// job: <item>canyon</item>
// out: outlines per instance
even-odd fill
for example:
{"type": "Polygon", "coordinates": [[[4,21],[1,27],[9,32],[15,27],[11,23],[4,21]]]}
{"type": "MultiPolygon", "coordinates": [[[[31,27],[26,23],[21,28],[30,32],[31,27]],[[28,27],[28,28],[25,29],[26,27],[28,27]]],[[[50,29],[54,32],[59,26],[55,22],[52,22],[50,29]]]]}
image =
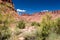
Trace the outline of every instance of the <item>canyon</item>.
{"type": "Polygon", "coordinates": [[[22,20],[30,22],[40,22],[42,17],[43,16],[47,13],[49,13],[52,17],[53,19],[57,17],[60,17],[60,10],[57,10],[45,12],[37,12],[30,15],[29,14],[25,14],[19,15],[16,10],[15,11],[14,5],[12,1],[13,0],[0,0],[0,4],[3,4],[3,6],[0,6],[0,10],[2,11],[2,14],[6,14],[9,13],[13,16],[15,20],[20,21],[18,20],[22,20]]]}

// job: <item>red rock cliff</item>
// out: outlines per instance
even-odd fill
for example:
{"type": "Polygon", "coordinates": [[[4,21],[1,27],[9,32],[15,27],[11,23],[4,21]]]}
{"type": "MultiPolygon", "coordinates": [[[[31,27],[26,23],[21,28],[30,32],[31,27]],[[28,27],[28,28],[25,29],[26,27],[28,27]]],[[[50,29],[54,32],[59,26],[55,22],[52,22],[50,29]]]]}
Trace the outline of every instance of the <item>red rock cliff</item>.
{"type": "Polygon", "coordinates": [[[12,0],[0,0],[0,2],[7,2],[12,3],[12,0]]]}

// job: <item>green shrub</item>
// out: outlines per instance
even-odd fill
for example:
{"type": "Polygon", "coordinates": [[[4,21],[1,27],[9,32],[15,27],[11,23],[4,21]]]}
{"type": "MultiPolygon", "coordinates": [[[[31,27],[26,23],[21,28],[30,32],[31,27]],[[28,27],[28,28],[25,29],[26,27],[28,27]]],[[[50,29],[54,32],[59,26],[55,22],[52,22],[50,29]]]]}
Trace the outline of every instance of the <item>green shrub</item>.
{"type": "Polygon", "coordinates": [[[5,40],[10,38],[11,34],[10,30],[8,28],[2,27],[1,26],[0,33],[0,40],[5,40]]]}
{"type": "Polygon", "coordinates": [[[8,40],[10,38],[11,34],[11,32],[8,26],[8,22],[6,21],[5,20],[2,24],[4,25],[2,26],[0,26],[0,40],[8,40]]]}
{"type": "Polygon", "coordinates": [[[50,34],[51,33],[56,31],[55,28],[56,30],[56,25],[57,25],[55,21],[53,20],[51,20],[51,16],[48,14],[46,14],[43,18],[40,24],[40,28],[39,26],[40,30],[43,30],[40,32],[37,28],[38,33],[37,34],[37,38],[35,39],[40,40],[46,40],[46,39],[50,34]],[[40,35],[40,36],[39,37],[39,35],[40,35]]]}
{"type": "Polygon", "coordinates": [[[40,24],[36,22],[32,22],[31,25],[32,26],[40,26],[40,24]]]}
{"type": "Polygon", "coordinates": [[[57,18],[56,21],[56,28],[55,29],[57,34],[60,34],[60,18],[57,18]]]}
{"type": "Polygon", "coordinates": [[[12,19],[8,16],[11,14],[8,15],[7,13],[5,16],[1,14],[0,15],[0,40],[7,40],[11,37],[11,33],[10,24],[12,20],[9,19],[12,19]],[[3,19],[2,20],[2,18],[3,18],[3,19]]]}
{"type": "Polygon", "coordinates": [[[51,19],[51,16],[49,14],[46,14],[43,18],[41,23],[40,23],[40,26],[39,29],[38,28],[36,33],[37,33],[36,35],[38,36],[36,36],[36,40],[60,40],[60,31],[59,30],[60,30],[60,18],[57,18],[53,20],[51,19]],[[40,29],[40,30],[39,29],[40,29]],[[42,30],[42,31],[41,31],[42,30]],[[56,39],[57,38],[57,39],[56,39]]]}
{"type": "Polygon", "coordinates": [[[23,21],[19,21],[17,26],[20,30],[21,29],[25,28],[25,22],[23,21]]]}

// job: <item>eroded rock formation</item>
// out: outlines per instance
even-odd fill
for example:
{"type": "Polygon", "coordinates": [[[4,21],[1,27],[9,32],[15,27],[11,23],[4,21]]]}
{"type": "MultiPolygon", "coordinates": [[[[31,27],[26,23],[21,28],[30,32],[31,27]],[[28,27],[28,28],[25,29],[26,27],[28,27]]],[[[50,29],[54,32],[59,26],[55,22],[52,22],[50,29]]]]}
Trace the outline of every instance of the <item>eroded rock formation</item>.
{"type": "Polygon", "coordinates": [[[8,13],[12,15],[10,16],[13,16],[17,21],[19,17],[19,16],[14,8],[14,6],[12,2],[12,0],[0,0],[0,10],[1,14],[8,14],[8,13]]]}
{"type": "Polygon", "coordinates": [[[7,2],[12,3],[12,0],[0,0],[0,2],[7,2]]]}

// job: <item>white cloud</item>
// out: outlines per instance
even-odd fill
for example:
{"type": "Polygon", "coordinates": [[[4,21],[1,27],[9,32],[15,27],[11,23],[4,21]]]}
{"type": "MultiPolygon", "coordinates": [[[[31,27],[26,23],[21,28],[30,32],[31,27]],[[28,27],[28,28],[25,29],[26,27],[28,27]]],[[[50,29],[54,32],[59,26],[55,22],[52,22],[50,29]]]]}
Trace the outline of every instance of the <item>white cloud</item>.
{"type": "Polygon", "coordinates": [[[40,12],[48,12],[48,10],[43,10],[40,12]]]}
{"type": "Polygon", "coordinates": [[[17,12],[26,12],[26,10],[17,9],[17,12]]]}

